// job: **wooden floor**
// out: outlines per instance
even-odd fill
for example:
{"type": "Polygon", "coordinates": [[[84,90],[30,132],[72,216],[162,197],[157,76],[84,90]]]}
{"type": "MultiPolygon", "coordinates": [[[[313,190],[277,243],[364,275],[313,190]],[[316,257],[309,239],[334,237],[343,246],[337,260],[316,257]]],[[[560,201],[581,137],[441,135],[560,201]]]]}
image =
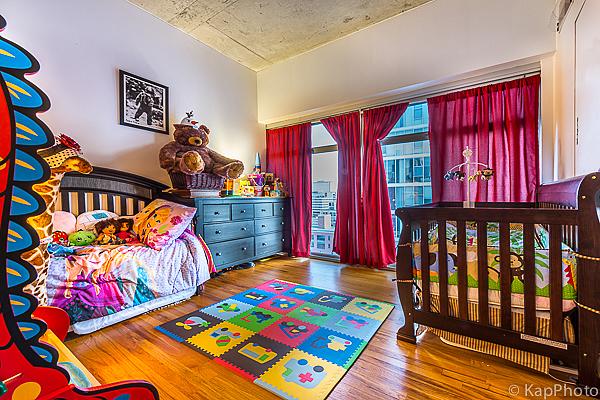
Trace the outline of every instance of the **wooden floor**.
{"type": "Polygon", "coordinates": [[[346,375],[332,392],[330,399],[504,399],[525,398],[508,394],[509,386],[517,384],[522,395],[525,383],[538,387],[549,387],[559,382],[543,375],[531,372],[495,358],[445,345],[434,335],[425,333],[417,346],[397,341],[395,334],[402,321],[392,272],[340,265],[321,261],[276,258],[258,264],[254,269],[227,272],[222,276],[209,281],[203,294],[183,303],[150,313],[85,336],[68,341],[67,345],[91,372],[103,383],[129,379],[144,379],[156,384],[162,399],[273,399],[277,397],[221,366],[199,353],[161,334],[153,327],[275,278],[398,304],[397,308],[390,316],[346,375]]]}

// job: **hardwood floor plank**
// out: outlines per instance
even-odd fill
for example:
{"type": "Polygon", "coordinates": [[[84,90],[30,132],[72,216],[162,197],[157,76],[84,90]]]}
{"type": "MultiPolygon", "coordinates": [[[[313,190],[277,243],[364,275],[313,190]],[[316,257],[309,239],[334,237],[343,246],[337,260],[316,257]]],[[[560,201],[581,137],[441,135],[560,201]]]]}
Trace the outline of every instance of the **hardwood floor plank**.
{"type": "Polygon", "coordinates": [[[512,384],[548,387],[557,382],[548,377],[493,357],[445,345],[434,335],[427,333],[418,338],[417,346],[397,341],[396,332],[403,323],[393,271],[383,271],[306,259],[274,258],[259,263],[252,269],[229,272],[206,283],[204,293],[189,300],[68,341],[67,345],[88,369],[103,383],[132,379],[144,379],[156,384],[162,399],[211,399],[251,400],[274,399],[278,397],[205,357],[200,353],[167,337],[154,328],[159,325],[275,278],[396,304],[396,307],[360,356],[331,394],[329,399],[338,400],[391,399],[410,400],[467,398],[477,400],[519,398],[508,394],[508,387],[512,384]]]}

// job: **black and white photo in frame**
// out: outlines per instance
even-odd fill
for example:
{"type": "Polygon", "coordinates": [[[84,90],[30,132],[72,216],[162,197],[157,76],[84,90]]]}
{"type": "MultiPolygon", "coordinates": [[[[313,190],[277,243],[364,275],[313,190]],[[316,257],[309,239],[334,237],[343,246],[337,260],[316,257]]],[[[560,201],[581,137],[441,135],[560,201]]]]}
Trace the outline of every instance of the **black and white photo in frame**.
{"type": "Polygon", "coordinates": [[[123,125],[152,131],[167,134],[169,133],[168,87],[124,71],[119,69],[119,84],[120,124],[123,125]]]}

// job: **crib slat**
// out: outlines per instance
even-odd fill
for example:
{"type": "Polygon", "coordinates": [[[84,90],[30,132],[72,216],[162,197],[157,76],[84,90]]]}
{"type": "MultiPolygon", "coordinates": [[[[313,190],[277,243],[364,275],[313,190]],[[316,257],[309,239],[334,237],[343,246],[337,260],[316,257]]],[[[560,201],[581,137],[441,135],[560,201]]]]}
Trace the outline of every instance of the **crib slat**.
{"type": "Polygon", "coordinates": [[[429,225],[427,221],[422,221],[420,225],[420,232],[421,268],[422,286],[423,306],[423,310],[427,312],[431,311],[430,283],[430,267],[429,263],[430,259],[429,250],[428,237],[429,225]]]}
{"type": "Polygon", "coordinates": [[[127,202],[126,197],[122,196],[119,196],[119,200],[120,208],[119,215],[123,216],[128,215],[127,212],[127,202]]]}
{"type": "Polygon", "coordinates": [[[488,291],[489,281],[488,262],[487,239],[487,223],[483,222],[477,222],[477,248],[478,270],[478,305],[479,314],[478,319],[480,324],[489,325],[489,310],[488,291]]]}
{"type": "Polygon", "coordinates": [[[512,282],[510,244],[510,225],[507,223],[500,223],[499,228],[500,250],[500,282],[501,320],[501,328],[512,330],[511,309],[511,286],[512,282]]]}
{"type": "Polygon", "coordinates": [[[459,315],[459,319],[468,320],[468,301],[467,294],[468,296],[467,263],[466,232],[465,221],[457,221],[457,266],[456,264],[458,279],[458,293],[459,315]]]}
{"type": "Polygon", "coordinates": [[[563,337],[562,301],[562,265],[561,242],[561,227],[556,225],[550,225],[549,233],[550,233],[549,251],[550,271],[550,306],[551,340],[562,341],[563,337]]]}
{"type": "Polygon", "coordinates": [[[447,244],[446,221],[444,220],[438,222],[438,269],[439,285],[440,313],[443,317],[448,315],[448,267],[447,260],[448,262],[447,244]]]}
{"type": "Polygon", "coordinates": [[[87,211],[86,204],[86,197],[84,192],[74,192],[76,196],[77,202],[78,212],[77,210],[78,215],[86,212],[87,211]]]}
{"type": "Polygon", "coordinates": [[[524,272],[523,276],[524,284],[524,313],[525,333],[529,335],[536,335],[536,285],[535,262],[534,233],[534,224],[524,224],[523,229],[523,266],[524,272]]]}

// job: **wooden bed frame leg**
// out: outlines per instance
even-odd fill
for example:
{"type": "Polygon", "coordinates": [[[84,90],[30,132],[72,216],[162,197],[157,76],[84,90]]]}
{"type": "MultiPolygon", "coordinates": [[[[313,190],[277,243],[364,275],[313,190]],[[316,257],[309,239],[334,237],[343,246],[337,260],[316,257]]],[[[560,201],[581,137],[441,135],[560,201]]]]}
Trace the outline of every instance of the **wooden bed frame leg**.
{"type": "Polygon", "coordinates": [[[196,295],[201,295],[199,294],[203,293],[205,286],[206,285],[202,284],[200,285],[196,288],[195,296],[196,295]]]}
{"type": "Polygon", "coordinates": [[[416,344],[416,340],[414,320],[413,272],[412,263],[411,236],[411,230],[410,221],[403,217],[402,210],[398,209],[396,213],[397,216],[402,219],[402,223],[403,227],[397,249],[396,280],[400,301],[404,318],[404,325],[397,331],[397,339],[409,343],[416,344]]]}

